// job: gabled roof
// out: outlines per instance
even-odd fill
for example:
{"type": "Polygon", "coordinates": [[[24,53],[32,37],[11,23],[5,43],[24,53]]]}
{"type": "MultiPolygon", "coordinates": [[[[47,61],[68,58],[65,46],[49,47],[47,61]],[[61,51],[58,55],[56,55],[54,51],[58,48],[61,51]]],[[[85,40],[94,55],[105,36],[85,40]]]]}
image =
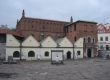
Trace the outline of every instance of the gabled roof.
{"type": "Polygon", "coordinates": [[[110,29],[110,24],[108,23],[104,23],[106,24],[101,24],[104,26],[108,29],[110,29]]]}
{"type": "Polygon", "coordinates": [[[23,46],[27,45],[32,46],[39,46],[39,43],[32,35],[29,35],[22,43],[23,46]],[[37,43],[38,45],[36,45],[37,43]]]}
{"type": "Polygon", "coordinates": [[[62,37],[64,38],[57,39],[56,42],[59,47],[73,47],[73,45],[70,40],[66,37],[62,37]]]}
{"type": "Polygon", "coordinates": [[[47,37],[45,38],[38,42],[41,44],[49,37],[47,37]]]}
{"type": "Polygon", "coordinates": [[[23,37],[20,33],[16,32],[13,31],[8,29],[4,29],[0,28],[0,34],[11,34],[15,36],[22,37],[23,37]]]}
{"type": "Polygon", "coordinates": [[[43,39],[39,42],[42,47],[57,47],[57,45],[53,38],[50,37],[52,36],[49,36],[43,39]]]}
{"type": "Polygon", "coordinates": [[[57,39],[55,42],[58,44],[63,41],[64,38],[59,38],[61,39],[57,39]]]}
{"type": "Polygon", "coordinates": [[[97,24],[97,30],[104,30],[105,32],[103,33],[110,33],[110,29],[107,29],[103,24],[99,24],[98,26],[97,24]]]}
{"type": "Polygon", "coordinates": [[[82,20],[78,20],[78,21],[65,25],[65,27],[69,26],[76,23],[81,22],[90,23],[97,24],[97,22],[91,21],[82,20]]]}
{"type": "Polygon", "coordinates": [[[97,22],[91,21],[81,20],[79,20],[73,23],[81,22],[92,23],[97,24],[97,22]]]}
{"type": "Polygon", "coordinates": [[[70,23],[70,22],[65,21],[53,20],[47,19],[37,18],[27,17],[23,17],[23,19],[31,19],[36,20],[40,20],[44,21],[42,20],[48,21],[52,21],[59,22],[70,23]]]}

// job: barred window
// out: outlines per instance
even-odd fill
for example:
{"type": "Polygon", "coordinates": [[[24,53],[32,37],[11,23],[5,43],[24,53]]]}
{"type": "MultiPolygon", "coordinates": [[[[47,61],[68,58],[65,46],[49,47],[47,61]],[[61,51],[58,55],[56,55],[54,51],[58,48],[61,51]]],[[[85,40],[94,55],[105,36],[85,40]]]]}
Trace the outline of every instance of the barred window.
{"type": "Polygon", "coordinates": [[[80,51],[77,51],[78,55],[80,55],[80,51]]]}
{"type": "Polygon", "coordinates": [[[35,57],[35,55],[34,51],[29,51],[28,53],[28,57],[35,57]]]}
{"type": "Polygon", "coordinates": [[[49,56],[49,52],[47,50],[45,53],[45,56],[49,56]]]}
{"type": "Polygon", "coordinates": [[[13,57],[17,57],[15,58],[20,57],[20,53],[17,51],[16,50],[13,54],[13,57]]]}

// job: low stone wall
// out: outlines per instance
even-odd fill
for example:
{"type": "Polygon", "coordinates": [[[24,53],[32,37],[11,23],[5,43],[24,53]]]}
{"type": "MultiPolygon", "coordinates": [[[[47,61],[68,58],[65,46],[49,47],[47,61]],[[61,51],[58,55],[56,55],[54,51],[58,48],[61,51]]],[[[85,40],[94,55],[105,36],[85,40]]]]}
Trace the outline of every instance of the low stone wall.
{"type": "Polygon", "coordinates": [[[103,57],[105,55],[108,57],[106,58],[110,58],[110,51],[106,50],[102,50],[98,51],[98,54],[103,57]]]}
{"type": "Polygon", "coordinates": [[[0,59],[5,59],[6,49],[6,43],[0,43],[0,59]]]}

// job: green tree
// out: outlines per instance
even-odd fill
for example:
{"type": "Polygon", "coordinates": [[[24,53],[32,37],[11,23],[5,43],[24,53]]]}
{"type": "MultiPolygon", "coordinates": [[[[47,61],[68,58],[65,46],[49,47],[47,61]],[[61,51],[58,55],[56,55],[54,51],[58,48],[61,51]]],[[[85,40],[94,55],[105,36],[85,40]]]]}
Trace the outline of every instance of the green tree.
{"type": "Polygon", "coordinates": [[[16,28],[15,27],[10,29],[13,31],[16,31],[16,28]]]}

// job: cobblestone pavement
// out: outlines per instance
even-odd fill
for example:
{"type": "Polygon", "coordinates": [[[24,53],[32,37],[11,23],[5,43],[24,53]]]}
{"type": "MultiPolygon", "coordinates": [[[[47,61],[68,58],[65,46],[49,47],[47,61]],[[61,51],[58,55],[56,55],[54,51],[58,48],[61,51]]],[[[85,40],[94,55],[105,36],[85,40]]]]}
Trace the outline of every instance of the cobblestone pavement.
{"type": "Polygon", "coordinates": [[[51,62],[49,61],[23,61],[19,63],[21,64],[1,64],[0,67],[0,80],[110,80],[110,59],[106,60],[104,60],[101,58],[92,58],[90,59],[71,60],[68,60],[64,61],[64,65],[51,65],[51,62]]]}

